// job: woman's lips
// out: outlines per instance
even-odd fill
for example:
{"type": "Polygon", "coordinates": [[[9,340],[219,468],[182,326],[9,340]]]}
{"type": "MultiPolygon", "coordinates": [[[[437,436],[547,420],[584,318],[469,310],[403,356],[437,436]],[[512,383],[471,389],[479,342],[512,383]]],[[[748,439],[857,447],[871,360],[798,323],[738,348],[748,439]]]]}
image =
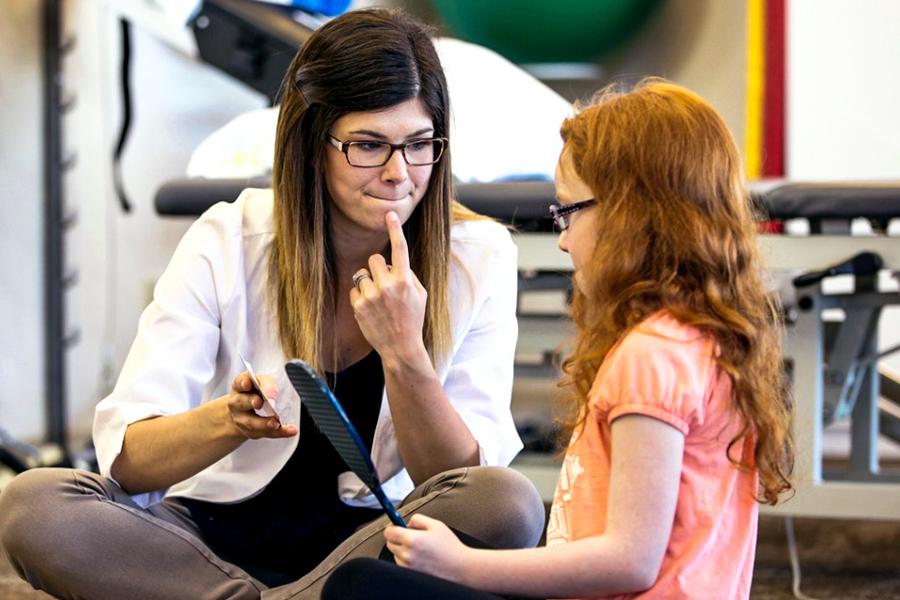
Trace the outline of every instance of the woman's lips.
{"type": "Polygon", "coordinates": [[[390,197],[383,197],[375,194],[369,193],[365,194],[376,199],[391,202],[395,202],[403,200],[409,196],[409,194],[405,194],[396,198],[390,197]]]}

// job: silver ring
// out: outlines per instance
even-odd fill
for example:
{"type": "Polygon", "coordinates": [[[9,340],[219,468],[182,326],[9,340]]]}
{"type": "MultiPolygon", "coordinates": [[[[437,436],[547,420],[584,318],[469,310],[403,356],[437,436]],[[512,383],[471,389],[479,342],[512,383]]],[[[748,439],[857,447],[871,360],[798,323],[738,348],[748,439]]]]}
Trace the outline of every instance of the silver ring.
{"type": "Polygon", "coordinates": [[[367,279],[371,279],[371,276],[368,270],[364,268],[362,268],[355,273],[352,277],[354,287],[358,290],[360,284],[362,280],[367,279]]]}

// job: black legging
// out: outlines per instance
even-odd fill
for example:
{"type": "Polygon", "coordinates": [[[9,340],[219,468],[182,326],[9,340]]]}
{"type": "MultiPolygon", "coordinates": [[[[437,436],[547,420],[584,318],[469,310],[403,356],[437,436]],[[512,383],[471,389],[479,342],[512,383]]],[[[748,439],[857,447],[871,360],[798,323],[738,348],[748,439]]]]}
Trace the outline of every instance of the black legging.
{"type": "Polygon", "coordinates": [[[361,558],[349,561],[342,565],[332,573],[323,589],[322,600],[421,600],[425,598],[432,600],[503,600],[503,597],[470,588],[388,562],[371,558],[361,558]]]}

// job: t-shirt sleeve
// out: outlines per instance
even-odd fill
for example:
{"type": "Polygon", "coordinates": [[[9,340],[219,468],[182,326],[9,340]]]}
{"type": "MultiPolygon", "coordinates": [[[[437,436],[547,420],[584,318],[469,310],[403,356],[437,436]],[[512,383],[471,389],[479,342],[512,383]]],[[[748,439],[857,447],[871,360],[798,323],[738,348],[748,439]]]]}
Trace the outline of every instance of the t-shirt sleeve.
{"type": "Polygon", "coordinates": [[[591,403],[597,418],[611,424],[616,418],[628,414],[642,414],[665,422],[687,435],[692,428],[702,424],[706,416],[707,384],[716,365],[712,357],[712,342],[697,331],[685,327],[674,335],[670,328],[661,332],[651,324],[643,324],[627,334],[620,344],[611,351],[600,370],[591,393],[591,403]]]}

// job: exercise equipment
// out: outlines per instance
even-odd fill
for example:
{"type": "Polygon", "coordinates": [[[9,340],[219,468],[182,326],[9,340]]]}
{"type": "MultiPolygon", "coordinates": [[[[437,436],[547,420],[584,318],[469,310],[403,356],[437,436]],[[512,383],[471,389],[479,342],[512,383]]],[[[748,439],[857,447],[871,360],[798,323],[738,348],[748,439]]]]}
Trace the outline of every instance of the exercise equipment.
{"type": "Polygon", "coordinates": [[[652,16],[660,4],[659,0],[559,0],[552,2],[545,0],[496,0],[489,2],[460,2],[453,0],[435,0],[433,4],[439,14],[457,36],[495,50],[515,62],[524,63],[590,62],[619,46],[637,33],[652,16]]]}

